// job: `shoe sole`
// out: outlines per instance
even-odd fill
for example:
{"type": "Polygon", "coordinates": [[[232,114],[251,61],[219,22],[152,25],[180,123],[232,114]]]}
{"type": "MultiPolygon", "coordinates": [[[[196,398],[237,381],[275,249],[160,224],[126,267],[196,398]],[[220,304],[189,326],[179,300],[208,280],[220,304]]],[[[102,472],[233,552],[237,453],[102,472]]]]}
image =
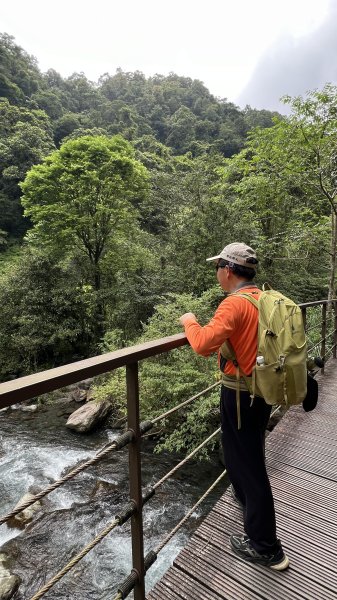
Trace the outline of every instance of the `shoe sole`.
{"type": "Polygon", "coordinates": [[[289,566],[289,560],[287,556],[285,554],[282,562],[275,564],[277,565],[266,565],[268,566],[272,569],[277,571],[281,571],[287,569],[289,566]]]}

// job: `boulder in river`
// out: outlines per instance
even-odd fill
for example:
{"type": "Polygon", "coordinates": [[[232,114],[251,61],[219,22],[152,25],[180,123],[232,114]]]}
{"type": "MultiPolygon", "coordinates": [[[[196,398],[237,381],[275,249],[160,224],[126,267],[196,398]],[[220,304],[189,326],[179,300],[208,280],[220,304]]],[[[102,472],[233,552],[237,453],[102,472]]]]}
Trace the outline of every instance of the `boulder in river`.
{"type": "Polygon", "coordinates": [[[14,404],[9,407],[12,410],[18,410],[24,412],[36,412],[38,408],[38,405],[36,404],[32,404],[16,403],[18,404],[14,404]]]}
{"type": "Polygon", "coordinates": [[[66,424],[67,427],[78,432],[86,432],[90,431],[106,418],[111,410],[111,404],[107,401],[99,402],[90,401],[71,414],[66,424]]]}
{"type": "Polygon", "coordinates": [[[77,386],[82,389],[87,390],[89,389],[92,384],[94,380],[93,378],[88,378],[88,379],[78,382],[77,386]]]}
{"type": "MultiPolygon", "coordinates": [[[[35,503],[29,506],[25,509],[10,519],[8,523],[9,526],[20,527],[24,526],[32,520],[35,512],[41,508],[41,501],[36,501],[35,503]]],[[[29,492],[24,495],[16,505],[15,509],[19,508],[21,504],[23,504],[28,501],[33,499],[34,495],[29,492]]],[[[1,594],[0,599],[1,600],[1,594]]]]}
{"type": "Polygon", "coordinates": [[[21,408],[22,411],[25,412],[36,412],[38,408],[39,407],[35,404],[30,404],[32,405],[23,405],[21,408]]]}
{"type": "Polygon", "coordinates": [[[77,387],[72,391],[71,398],[71,399],[75,401],[76,402],[85,402],[87,399],[87,390],[77,387]]]}
{"type": "Polygon", "coordinates": [[[0,553],[0,600],[10,600],[18,588],[21,582],[20,578],[9,571],[7,564],[7,555],[3,553],[0,553]]]}

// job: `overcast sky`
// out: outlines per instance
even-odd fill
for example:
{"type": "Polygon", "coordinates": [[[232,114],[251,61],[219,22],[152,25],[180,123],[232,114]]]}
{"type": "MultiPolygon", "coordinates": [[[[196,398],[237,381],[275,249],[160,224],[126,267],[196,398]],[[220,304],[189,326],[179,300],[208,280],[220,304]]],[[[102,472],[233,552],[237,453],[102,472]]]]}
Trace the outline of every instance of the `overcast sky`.
{"type": "Polygon", "coordinates": [[[337,84],[337,0],[203,0],[171,0],[166,2],[158,0],[58,0],[54,4],[43,0],[11,0],[3,4],[0,13],[0,31],[13,35],[20,46],[36,57],[42,72],[54,67],[63,77],[82,70],[93,82],[106,72],[113,74],[118,66],[127,71],[140,70],[148,76],[156,73],[167,74],[172,71],[180,75],[200,79],[214,95],[230,100],[242,106],[249,104],[254,107],[283,110],[277,99],[284,94],[304,94],[307,90],[322,86],[327,80],[337,84]]]}

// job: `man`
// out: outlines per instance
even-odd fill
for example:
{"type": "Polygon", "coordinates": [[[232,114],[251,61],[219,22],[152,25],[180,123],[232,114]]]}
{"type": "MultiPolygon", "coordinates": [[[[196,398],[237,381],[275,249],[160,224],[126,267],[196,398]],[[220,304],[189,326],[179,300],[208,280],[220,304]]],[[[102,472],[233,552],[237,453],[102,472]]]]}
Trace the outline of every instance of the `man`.
{"type": "Polygon", "coordinates": [[[241,375],[250,376],[256,360],[257,350],[258,313],[254,305],[241,294],[249,294],[258,299],[261,292],[253,282],[258,262],[254,250],[243,243],[231,243],[224,248],[220,254],[206,260],[215,262],[218,282],[223,290],[229,294],[221,303],[210,322],[202,328],[193,313],[187,313],[181,316],[180,322],[184,327],[189,343],[196,352],[204,356],[208,356],[215,351],[219,352],[219,365],[222,372],[221,402],[220,409],[225,463],[235,496],[243,508],[245,535],[235,534],[230,536],[230,544],[235,553],[245,560],[264,565],[276,570],[285,570],[290,563],[276,535],[276,527],[273,497],[265,465],[264,448],[264,440],[271,409],[262,398],[256,397],[252,400],[245,384],[245,378],[241,376],[239,397],[237,398],[236,366],[232,361],[223,359],[219,351],[221,345],[228,339],[235,353],[241,375]]]}

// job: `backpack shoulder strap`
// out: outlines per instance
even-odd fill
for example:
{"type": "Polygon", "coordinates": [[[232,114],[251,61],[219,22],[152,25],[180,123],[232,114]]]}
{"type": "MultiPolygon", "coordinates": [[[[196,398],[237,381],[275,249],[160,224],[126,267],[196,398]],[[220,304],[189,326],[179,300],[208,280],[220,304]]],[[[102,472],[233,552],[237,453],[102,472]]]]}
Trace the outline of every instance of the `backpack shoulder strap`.
{"type": "Polygon", "coordinates": [[[245,298],[258,309],[259,305],[259,301],[250,294],[246,293],[242,292],[244,293],[236,293],[232,295],[241,296],[245,298]]]}

